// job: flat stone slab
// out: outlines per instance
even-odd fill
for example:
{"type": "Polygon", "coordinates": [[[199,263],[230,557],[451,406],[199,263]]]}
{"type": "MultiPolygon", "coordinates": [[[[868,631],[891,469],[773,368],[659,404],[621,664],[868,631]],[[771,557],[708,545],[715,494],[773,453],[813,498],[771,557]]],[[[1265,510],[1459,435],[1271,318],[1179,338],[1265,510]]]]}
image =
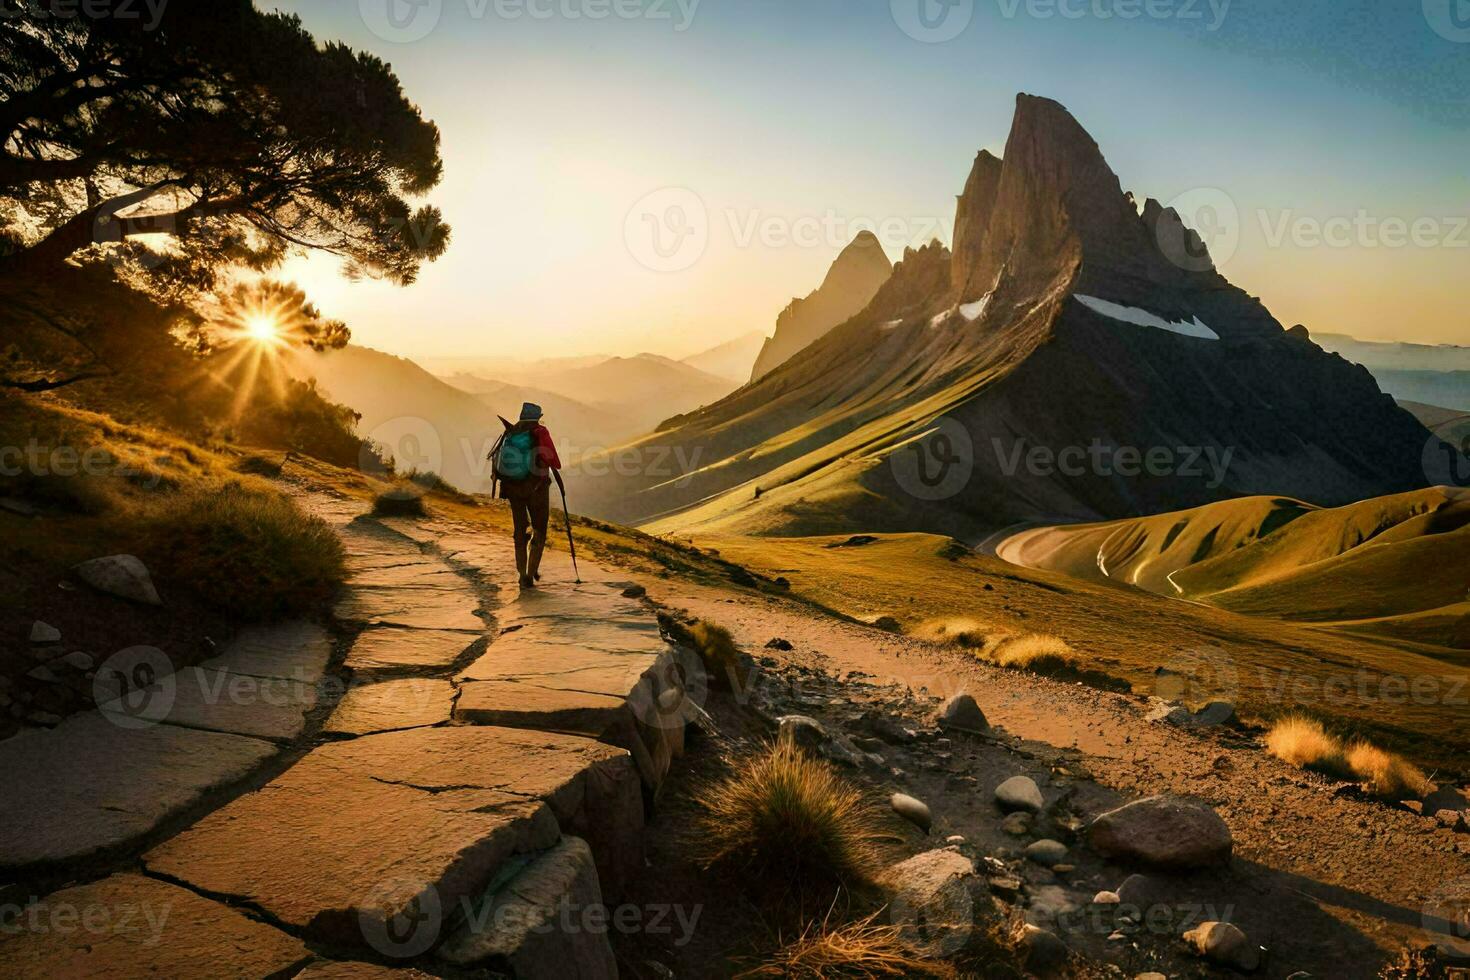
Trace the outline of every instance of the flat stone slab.
{"type": "Polygon", "coordinates": [[[345,597],[337,603],[333,614],[340,620],[373,624],[393,625],[419,628],[481,632],[487,624],[475,614],[480,605],[478,596],[467,586],[459,589],[423,589],[400,587],[365,587],[349,586],[345,597]]]}
{"type": "MultiPolygon", "coordinates": [[[[191,667],[164,678],[159,689],[148,705],[146,718],[157,723],[278,740],[292,740],[304,731],[306,714],[316,703],[318,688],[314,685],[279,677],[263,677],[220,670],[191,667]]],[[[99,704],[99,710],[109,718],[118,717],[120,724],[139,724],[139,720],[116,700],[99,704]]]]}
{"type": "Polygon", "coordinates": [[[509,681],[483,681],[463,685],[454,710],[454,719],[473,724],[527,728],[599,738],[616,725],[625,712],[625,698],[593,693],[553,689],[534,684],[509,681]]]}
{"type": "Polygon", "coordinates": [[[448,669],[478,640],[478,636],[459,631],[382,626],[364,630],[356,639],[346,658],[345,665],[349,670],[362,671],[408,669],[448,669]]]}
{"type": "Polygon", "coordinates": [[[326,723],[323,730],[330,734],[361,735],[442,724],[450,721],[456,690],[449,681],[423,678],[410,678],[355,687],[348,691],[326,723]]]}
{"type": "Polygon", "coordinates": [[[242,778],[277,751],[276,745],[254,738],[157,724],[125,727],[94,711],[72,716],[53,730],[29,732],[0,743],[0,773],[4,773],[5,792],[0,794],[0,868],[74,859],[135,840],[214,789],[242,778]]]}
{"type": "Polygon", "coordinates": [[[512,856],[548,849],[564,831],[589,838],[601,867],[621,882],[641,865],[642,806],[636,775],[625,751],[580,737],[499,728],[445,727],[373,735],[320,747],[259,791],[241,797],[145,855],[146,867],[207,892],[254,904],[279,921],[330,941],[371,948],[382,954],[402,953],[388,920],[404,915],[420,919],[434,902],[446,914],[457,909],[461,899],[481,893],[512,856]]]}
{"type": "Polygon", "coordinates": [[[304,622],[296,622],[276,626],[245,629],[227,646],[222,654],[205,662],[199,666],[259,677],[285,678],[307,684],[317,684],[324,675],[332,650],[330,637],[318,624],[304,622]]]}
{"type": "Polygon", "coordinates": [[[547,688],[600,694],[625,698],[634,690],[645,673],[652,669],[669,650],[666,644],[662,650],[604,650],[571,643],[543,641],[531,630],[505,635],[493,642],[485,653],[458,675],[462,682],[487,681],[514,681],[534,683],[547,688]]]}
{"type": "Polygon", "coordinates": [[[281,974],[312,958],[311,952],[296,938],[178,886],[139,875],[121,874],[52,894],[21,913],[15,923],[6,923],[0,947],[0,976],[19,978],[105,977],[111,980],[154,980],[163,976],[175,980],[248,980],[281,974]]]}

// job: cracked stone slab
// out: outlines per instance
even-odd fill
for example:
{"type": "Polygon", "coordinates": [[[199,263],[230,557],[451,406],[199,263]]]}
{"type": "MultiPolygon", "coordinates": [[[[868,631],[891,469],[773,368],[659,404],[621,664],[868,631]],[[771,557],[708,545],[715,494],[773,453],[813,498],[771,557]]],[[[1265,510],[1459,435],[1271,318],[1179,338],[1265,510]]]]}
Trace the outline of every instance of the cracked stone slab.
{"type": "Polygon", "coordinates": [[[441,562],[421,562],[410,564],[400,564],[354,572],[351,576],[352,585],[361,587],[461,590],[466,586],[466,579],[441,562]]]}
{"type": "Polygon", "coordinates": [[[0,797],[0,867],[16,867],[42,862],[75,859],[141,838],[167,818],[193,804],[211,790],[241,779],[277,751],[276,745],[254,738],[161,725],[122,726],[95,711],[73,716],[54,729],[29,733],[0,742],[0,772],[5,773],[6,790],[0,797]]]}
{"type": "Polygon", "coordinates": [[[455,713],[458,720],[557,731],[577,731],[630,751],[645,786],[656,794],[675,756],[682,754],[685,692],[674,649],[661,641],[652,652],[619,652],[535,641],[538,630],[528,629],[503,636],[460,676],[461,692],[455,713]]]}
{"type": "Polygon", "coordinates": [[[564,831],[589,838],[599,863],[620,884],[641,865],[642,802],[636,773],[624,751],[580,737],[499,728],[447,727],[418,729],[367,736],[318,748],[261,790],[242,796],[143,857],[148,868],[206,892],[252,903],[275,920],[324,939],[382,951],[390,919],[426,910],[430,900],[447,912],[485,888],[512,856],[549,849],[564,831]]]}
{"type": "Polygon", "coordinates": [[[243,980],[284,974],[313,957],[300,940],[223,905],[166,882],[134,874],[117,874],[99,881],[54,893],[24,912],[0,943],[0,975],[18,978],[47,977],[106,977],[110,980],[139,980],[166,977],[176,980],[243,980]]]}
{"type": "Polygon", "coordinates": [[[605,930],[588,929],[565,921],[564,909],[580,910],[602,906],[603,901],[590,847],[578,837],[566,837],[554,848],[530,862],[510,880],[467,909],[466,921],[436,953],[439,958],[458,965],[490,964],[507,970],[516,980],[599,980],[618,976],[615,958],[605,930]]]}
{"type": "Polygon", "coordinates": [[[358,635],[347,655],[345,665],[349,670],[364,671],[402,669],[447,669],[460,659],[481,637],[460,631],[381,626],[365,630],[358,635]]]}
{"type": "MultiPolygon", "coordinates": [[[[158,723],[283,741],[297,738],[305,728],[306,715],[316,703],[318,687],[283,677],[266,677],[191,666],[168,677],[150,705],[147,718],[158,723]]],[[[116,699],[99,705],[99,709],[107,718],[118,718],[120,724],[137,723],[134,713],[120,707],[121,701],[116,699]]]]}
{"type": "Polygon", "coordinates": [[[413,678],[366,685],[349,690],[323,727],[327,733],[357,736],[447,723],[450,719],[455,696],[455,688],[448,680],[413,678]]]}
{"type": "Polygon", "coordinates": [[[478,596],[466,586],[455,590],[431,590],[397,587],[382,588],[349,586],[346,595],[335,607],[334,614],[339,620],[372,624],[479,632],[484,630],[486,623],[475,614],[481,605],[478,596]]]}
{"type": "Polygon", "coordinates": [[[331,655],[331,639],[319,625],[308,622],[292,622],[280,625],[243,630],[225,649],[221,655],[204,662],[199,666],[259,677],[285,678],[312,685],[318,684],[324,675],[331,655]]]}

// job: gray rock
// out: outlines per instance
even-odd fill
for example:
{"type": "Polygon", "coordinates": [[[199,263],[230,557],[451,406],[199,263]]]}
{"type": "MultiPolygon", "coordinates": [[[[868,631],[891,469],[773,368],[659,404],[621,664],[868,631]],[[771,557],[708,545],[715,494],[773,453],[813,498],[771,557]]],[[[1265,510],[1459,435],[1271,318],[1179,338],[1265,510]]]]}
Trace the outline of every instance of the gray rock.
{"type": "Polygon", "coordinates": [[[779,741],[812,751],[819,751],[831,737],[822,722],[808,716],[800,715],[786,715],[777,720],[779,741]]]}
{"type": "Polygon", "coordinates": [[[1144,717],[1147,722],[1158,724],[1169,724],[1178,727],[1190,727],[1193,723],[1193,715],[1185,706],[1176,702],[1153,698],[1151,702],[1151,707],[1144,717]]]}
{"type": "Polygon", "coordinates": [[[95,666],[95,659],[89,654],[82,651],[72,651],[51,662],[52,667],[60,663],[74,670],[82,672],[93,670],[95,666]]]}
{"type": "Polygon", "coordinates": [[[956,955],[968,945],[973,937],[976,902],[984,899],[986,887],[976,874],[972,862],[955,848],[946,848],[919,854],[889,869],[886,879],[891,895],[888,908],[891,923],[899,928],[901,941],[916,954],[935,959],[956,955]]]}
{"type": "Polygon", "coordinates": [[[145,565],[133,555],[114,555],[86,561],[74,567],[73,571],[83,582],[99,591],[132,601],[149,605],[163,605],[145,565]]]}
{"type": "Polygon", "coordinates": [[[895,793],[890,797],[890,805],[895,812],[927,833],[932,825],[932,816],[929,807],[921,801],[907,794],[895,793]]]}
{"type": "Polygon", "coordinates": [[[1136,860],[1159,867],[1186,869],[1228,864],[1233,848],[1233,839],[1229,828],[1214,810],[1202,803],[1173,796],[1159,796],[1133,802],[1103,814],[1094,820],[1087,830],[1088,838],[1093,847],[1105,856],[1136,860]]]}
{"type": "Polygon", "coordinates": [[[622,590],[621,595],[626,598],[640,598],[646,595],[647,591],[644,586],[637,584],[631,584],[622,590]]]}
{"type": "Polygon", "coordinates": [[[1120,897],[1116,892],[1103,890],[1097,893],[1092,900],[1094,905],[1117,905],[1121,903],[1120,897]]]}
{"type": "Polygon", "coordinates": [[[1165,906],[1171,904],[1169,890],[1164,883],[1158,879],[1142,874],[1135,874],[1129,876],[1116,890],[1119,903],[1142,912],[1156,906],[1165,906]]]}
{"type": "Polygon", "coordinates": [[[1255,971],[1260,963],[1260,949],[1251,943],[1245,934],[1237,927],[1229,923],[1211,921],[1206,922],[1184,934],[1184,938],[1198,954],[1209,960],[1247,972],[1255,971]]]}
{"type": "Polygon", "coordinates": [[[1018,775],[1004,781],[995,789],[995,797],[1002,809],[1009,811],[1023,810],[1033,812],[1040,812],[1044,807],[1044,801],[1041,793],[1035,782],[1030,777],[1018,775]]]}
{"type": "Polygon", "coordinates": [[[1026,924],[1023,929],[1019,944],[1025,953],[1026,965],[1031,972],[1040,977],[1045,977],[1057,974],[1065,965],[1070,955],[1069,949],[1054,933],[1031,924],[1026,924]]]}
{"type": "Polygon", "coordinates": [[[1042,866],[1050,868],[1062,864],[1066,859],[1068,847],[1060,842],[1049,839],[1043,839],[1034,842],[1025,849],[1025,856],[1030,860],[1042,866]]]}
{"type": "Polygon", "coordinates": [[[1209,703],[1194,713],[1193,719],[1196,726],[1205,727],[1234,724],[1238,719],[1235,707],[1232,702],[1218,701],[1209,703]]]}
{"type": "Polygon", "coordinates": [[[966,693],[961,693],[947,701],[940,710],[939,724],[943,729],[974,733],[982,733],[989,728],[988,721],[972,696],[966,693]]]}
{"type": "Polygon", "coordinates": [[[1455,788],[1451,786],[1444,786],[1433,791],[1424,798],[1421,813],[1428,817],[1434,817],[1441,811],[1465,812],[1470,809],[1470,801],[1455,788]]]}
{"type": "Polygon", "coordinates": [[[52,644],[60,642],[62,635],[60,630],[44,622],[38,620],[33,623],[29,637],[31,644],[52,644]]]}
{"type": "Polygon", "coordinates": [[[438,958],[463,966],[488,961],[509,966],[512,975],[527,980],[557,980],[564,977],[616,977],[618,968],[605,930],[585,928],[575,918],[569,919],[561,914],[563,908],[586,910],[602,906],[602,898],[592,854],[586,842],[576,837],[563,837],[559,844],[535,859],[508,882],[470,908],[466,923],[437,951],[438,958]]]}
{"type": "Polygon", "coordinates": [[[41,665],[28,670],[25,676],[43,683],[61,683],[61,678],[46,665],[41,665]]]}

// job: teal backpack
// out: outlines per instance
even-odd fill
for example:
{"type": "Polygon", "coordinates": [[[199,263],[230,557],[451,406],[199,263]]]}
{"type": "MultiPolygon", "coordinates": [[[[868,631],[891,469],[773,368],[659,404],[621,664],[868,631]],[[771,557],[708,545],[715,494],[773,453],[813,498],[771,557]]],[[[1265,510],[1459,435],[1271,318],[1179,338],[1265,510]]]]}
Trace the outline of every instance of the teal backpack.
{"type": "Polygon", "coordinates": [[[529,479],[533,474],[536,447],[533,432],[528,429],[514,429],[504,434],[494,460],[495,475],[499,480],[514,482],[529,479]]]}

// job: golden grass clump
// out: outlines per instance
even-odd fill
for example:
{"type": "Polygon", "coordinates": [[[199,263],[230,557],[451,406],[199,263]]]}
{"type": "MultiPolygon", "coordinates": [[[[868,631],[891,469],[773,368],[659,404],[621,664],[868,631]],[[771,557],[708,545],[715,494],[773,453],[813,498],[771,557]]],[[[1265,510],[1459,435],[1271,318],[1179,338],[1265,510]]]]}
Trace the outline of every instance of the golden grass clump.
{"type": "Polygon", "coordinates": [[[1012,668],[1038,670],[1051,667],[1076,665],[1075,651],[1064,639],[1050,634],[1027,634],[1002,640],[990,653],[990,657],[1000,666],[1012,668]]]}
{"type": "Polygon", "coordinates": [[[1426,776],[1417,768],[1403,759],[1363,740],[1357,740],[1347,750],[1347,765],[1358,778],[1366,782],[1371,793],[1383,799],[1394,801],[1425,795],[1433,789],[1426,776]]]}
{"type": "Polygon", "coordinates": [[[685,623],[664,612],[659,612],[658,617],[661,628],[673,641],[694,651],[698,655],[713,687],[738,692],[743,690],[740,652],[730,631],[720,625],[704,620],[685,623]]]}
{"type": "Polygon", "coordinates": [[[695,823],[694,847],[704,867],[725,867],[737,873],[758,890],[770,893],[817,887],[862,887],[874,884],[882,868],[880,811],[856,786],[842,778],[832,766],[787,743],[777,743],[736,762],[728,776],[703,788],[695,797],[702,811],[695,823]]]}
{"type": "Polygon", "coordinates": [[[1400,757],[1359,738],[1347,746],[1315,719],[1294,715],[1277,721],[1266,736],[1266,746],[1269,753],[1291,764],[1335,778],[1365,783],[1370,794],[1392,801],[1425,795],[1432,786],[1421,771],[1400,757]]]}
{"type": "Polygon", "coordinates": [[[826,980],[830,978],[859,978],[908,977],[953,978],[959,975],[949,963],[918,959],[902,944],[899,927],[877,923],[879,912],[862,919],[844,924],[813,923],[795,940],[780,947],[759,966],[738,974],[738,978],[776,977],[803,980],[826,980]]]}

